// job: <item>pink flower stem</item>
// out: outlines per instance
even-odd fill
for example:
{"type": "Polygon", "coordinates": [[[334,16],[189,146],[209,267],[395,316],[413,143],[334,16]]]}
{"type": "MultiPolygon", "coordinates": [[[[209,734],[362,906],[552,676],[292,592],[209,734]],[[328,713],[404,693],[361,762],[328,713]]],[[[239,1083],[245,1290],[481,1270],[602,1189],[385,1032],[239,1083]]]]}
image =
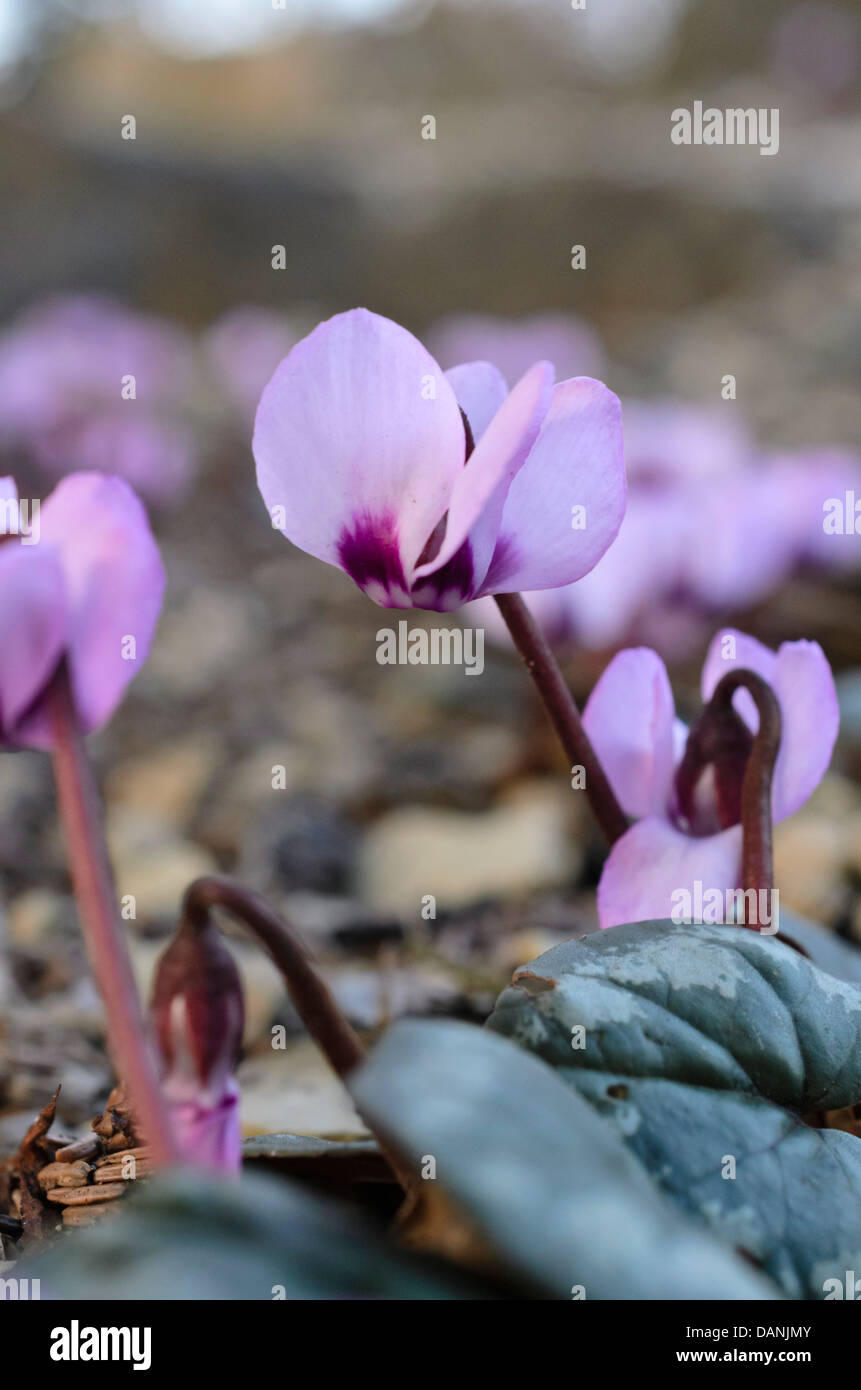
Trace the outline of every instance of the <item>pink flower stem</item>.
{"type": "Polygon", "coordinates": [[[563,676],[549,643],[519,594],[498,594],[495,600],[515,644],[533,680],[571,764],[584,768],[586,794],[593,813],[609,844],[613,845],[628,829],[629,823],[594,749],[583,727],[577,707],[563,676]]]}
{"type": "Polygon", "coordinates": [[[774,769],[781,742],[782,722],[780,706],[770,686],[758,675],[748,669],[737,669],[727,673],[717,684],[709,706],[722,716],[732,709],[732,698],[737,689],[746,689],[754,699],[759,715],[759,729],[752,742],[744,770],[741,793],[741,822],[743,830],[742,867],[742,888],[748,890],[772,892],[774,884],[773,859],[773,827],[771,797],[774,769]]]}
{"type": "Polygon", "coordinates": [[[99,798],[72,695],[67,665],[63,660],[47,693],[54,734],[53,761],[60,817],[63,825],[70,871],[89,960],[107,1014],[108,1036],[117,1075],[128,1087],[133,1108],[155,1163],[163,1165],[177,1160],[176,1143],[161,1093],[128,951],[119,923],[117,896],[105,839],[99,798]]]}

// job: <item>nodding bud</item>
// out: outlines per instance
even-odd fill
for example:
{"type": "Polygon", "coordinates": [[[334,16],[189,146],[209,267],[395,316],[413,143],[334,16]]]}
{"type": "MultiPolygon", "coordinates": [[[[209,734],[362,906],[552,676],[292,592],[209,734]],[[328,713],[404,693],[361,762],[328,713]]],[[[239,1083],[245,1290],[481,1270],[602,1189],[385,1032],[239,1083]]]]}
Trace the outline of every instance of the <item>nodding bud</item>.
{"type": "Polygon", "coordinates": [[[239,1119],[239,1092],[234,1074],[241,1046],[244,1018],[242,987],[235,962],[210,919],[199,923],[182,922],[175,938],[160,958],[154,979],[151,1012],[162,1060],[162,1089],[170,1110],[182,1157],[192,1164],[223,1172],[238,1172],[241,1162],[241,1135],[239,1119]]]}

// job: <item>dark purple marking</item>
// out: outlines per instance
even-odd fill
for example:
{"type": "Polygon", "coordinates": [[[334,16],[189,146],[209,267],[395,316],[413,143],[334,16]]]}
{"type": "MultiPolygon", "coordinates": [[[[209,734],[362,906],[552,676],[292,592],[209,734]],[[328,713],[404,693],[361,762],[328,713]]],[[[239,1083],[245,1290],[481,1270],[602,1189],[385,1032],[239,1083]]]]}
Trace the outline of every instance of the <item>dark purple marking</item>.
{"type": "Polygon", "coordinates": [[[398,546],[396,519],[390,514],[375,517],[366,512],[354,518],[352,529],[344,527],[338,542],[339,563],[361,589],[365,589],[369,583],[376,582],[388,590],[396,586],[406,591],[408,587],[405,579],[398,546]]]}
{"type": "MultiPolygon", "coordinates": [[[[474,567],[471,543],[468,538],[449,560],[437,571],[418,580],[413,587],[413,592],[418,592],[424,596],[425,591],[429,586],[435,588],[439,596],[456,591],[461,597],[462,602],[472,597],[474,580],[474,567]]],[[[428,606],[423,596],[422,607],[428,606]]]]}

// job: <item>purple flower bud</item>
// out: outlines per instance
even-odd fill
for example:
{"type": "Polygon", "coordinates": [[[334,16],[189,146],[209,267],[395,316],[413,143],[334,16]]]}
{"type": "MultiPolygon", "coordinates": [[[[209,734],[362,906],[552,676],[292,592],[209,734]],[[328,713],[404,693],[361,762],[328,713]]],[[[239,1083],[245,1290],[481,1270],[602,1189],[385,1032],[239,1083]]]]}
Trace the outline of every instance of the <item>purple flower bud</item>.
{"type": "Polygon", "coordinates": [[[234,1073],[242,1042],[244,1009],[240,978],[232,956],[211,922],[201,926],[184,923],[158,963],[153,988],[151,1011],[163,1064],[162,1088],[170,1110],[182,1157],[198,1166],[222,1172],[238,1173],[241,1163],[241,1136],[238,1088],[234,1073]]]}

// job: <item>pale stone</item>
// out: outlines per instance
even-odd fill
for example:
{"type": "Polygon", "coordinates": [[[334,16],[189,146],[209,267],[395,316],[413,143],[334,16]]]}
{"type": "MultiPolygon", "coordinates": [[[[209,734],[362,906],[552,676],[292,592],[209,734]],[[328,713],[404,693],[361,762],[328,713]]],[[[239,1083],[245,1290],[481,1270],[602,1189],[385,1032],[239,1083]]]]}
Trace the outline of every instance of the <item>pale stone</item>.
{"type": "Polygon", "coordinates": [[[121,807],[155,816],[166,823],[182,826],[189,820],[207,783],[218,763],[219,757],[218,743],[212,736],[202,735],[161,747],[145,755],[122,762],[109,775],[104,789],[108,808],[121,807]]]}
{"type": "Polygon", "coordinates": [[[414,807],[390,812],[378,820],[367,834],[360,858],[360,887],[363,900],[378,910],[396,912],[408,919],[420,920],[423,900],[432,894],[438,908],[458,908],[488,897],[505,897],[566,883],[575,876],[583,857],[569,830],[573,816],[572,793],[565,784],[541,780],[523,785],[492,811],[474,815],[449,810],[414,807]]]}

